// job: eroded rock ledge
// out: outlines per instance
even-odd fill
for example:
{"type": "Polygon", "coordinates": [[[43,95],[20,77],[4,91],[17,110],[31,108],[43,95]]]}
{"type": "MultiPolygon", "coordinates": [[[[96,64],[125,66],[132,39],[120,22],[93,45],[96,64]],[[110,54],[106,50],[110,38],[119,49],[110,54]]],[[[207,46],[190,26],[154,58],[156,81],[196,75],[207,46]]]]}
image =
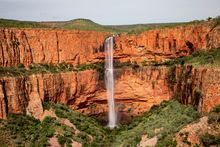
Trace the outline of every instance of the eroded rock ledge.
{"type": "MultiPolygon", "coordinates": [[[[115,69],[115,97],[118,111],[130,116],[137,115],[149,110],[154,105],[158,105],[162,101],[171,99],[173,95],[177,95],[182,103],[195,105],[201,112],[206,113],[210,111],[215,106],[220,103],[220,70],[218,69],[193,68],[192,66],[187,66],[181,67],[179,66],[174,68],[164,67],[150,67],[135,69],[115,69]]],[[[8,113],[23,113],[27,112],[38,117],[43,112],[42,107],[42,101],[51,101],[65,104],[78,111],[91,115],[95,115],[107,112],[107,102],[104,82],[97,71],[93,70],[87,70],[89,71],[44,74],[40,74],[28,76],[14,77],[4,77],[0,78],[0,118],[6,118],[8,113]]]]}

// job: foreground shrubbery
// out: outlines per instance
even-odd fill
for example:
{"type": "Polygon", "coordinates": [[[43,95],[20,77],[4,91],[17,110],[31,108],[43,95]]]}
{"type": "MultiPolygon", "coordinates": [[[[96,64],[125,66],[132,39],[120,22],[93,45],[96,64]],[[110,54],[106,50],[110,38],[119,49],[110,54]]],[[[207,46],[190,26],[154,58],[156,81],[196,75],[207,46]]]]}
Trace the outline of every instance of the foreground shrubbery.
{"type": "Polygon", "coordinates": [[[0,145],[7,146],[44,146],[48,145],[47,140],[54,135],[55,129],[54,131],[55,120],[51,118],[50,122],[49,120],[48,122],[48,118],[41,122],[32,117],[24,115],[19,115],[11,114],[10,116],[9,114],[7,121],[3,121],[1,122],[0,133],[0,140],[1,140],[5,141],[0,145]],[[8,136],[7,137],[7,138],[4,137],[8,136]]]}
{"type": "Polygon", "coordinates": [[[48,145],[48,139],[52,137],[57,137],[58,141],[61,146],[71,146],[72,140],[82,143],[83,146],[135,146],[140,142],[141,136],[147,134],[149,138],[156,136],[159,138],[157,146],[175,146],[175,141],[173,140],[174,134],[182,128],[182,127],[196,119],[198,117],[198,113],[191,107],[184,106],[174,100],[168,102],[164,102],[159,106],[153,108],[148,112],[145,113],[141,116],[135,117],[131,124],[127,125],[118,126],[116,129],[110,130],[99,125],[97,121],[93,118],[88,117],[80,113],[74,111],[66,106],[59,104],[50,103],[48,102],[44,103],[44,109],[53,109],[58,118],[68,119],[71,123],[75,125],[80,132],[76,134],[73,128],[60,123],[56,118],[47,117],[41,122],[37,120],[32,117],[24,115],[9,115],[8,119],[0,121],[0,140],[4,140],[3,145],[5,146],[9,146],[13,145],[18,146],[44,146],[48,145]]]}
{"type": "Polygon", "coordinates": [[[160,105],[162,106],[155,107],[151,110],[150,111],[143,114],[143,116],[137,117],[134,119],[132,123],[127,126],[122,126],[114,138],[114,141],[113,146],[118,146],[121,144],[124,146],[135,146],[140,140],[142,135],[146,135],[147,134],[149,138],[156,136],[159,138],[157,146],[175,146],[175,141],[173,141],[174,133],[178,132],[179,130],[187,124],[198,118],[198,114],[196,110],[192,107],[189,107],[182,105],[178,102],[174,100],[173,100],[169,102],[164,102],[160,105]],[[160,131],[155,131],[158,130],[160,131]]]}
{"type": "MultiPolygon", "coordinates": [[[[90,117],[84,115],[80,113],[76,112],[72,110],[66,106],[59,104],[54,105],[53,103],[44,103],[44,108],[46,109],[50,109],[50,108],[54,109],[57,116],[61,118],[65,118],[69,120],[70,122],[76,126],[76,128],[80,130],[80,133],[76,136],[72,137],[77,141],[80,142],[85,146],[91,145],[92,146],[102,146],[108,142],[108,138],[106,134],[107,133],[105,129],[101,126],[100,126],[96,120],[90,117]],[[93,141],[90,141],[90,137],[88,136],[92,136],[93,137],[93,141]]],[[[64,142],[64,140],[68,140],[68,137],[64,136],[59,139],[63,141],[61,142],[64,142]]]]}
{"type": "Polygon", "coordinates": [[[66,118],[77,127],[80,131],[79,135],[75,135],[73,130],[69,127],[59,123],[55,118],[47,117],[41,122],[31,117],[22,115],[10,115],[7,121],[1,121],[1,137],[5,138],[3,134],[7,134],[9,138],[7,143],[7,138],[5,144],[7,145],[11,143],[14,144],[31,146],[35,145],[42,146],[49,144],[47,142],[48,138],[54,136],[57,129],[62,131],[57,136],[58,140],[61,145],[70,145],[72,140],[80,142],[85,146],[89,145],[92,146],[117,146],[121,144],[124,146],[131,145],[129,146],[134,146],[140,141],[141,135],[146,134],[151,137],[158,136],[159,140],[159,145],[175,144],[172,139],[172,135],[179,130],[186,124],[192,121],[198,116],[196,111],[193,108],[184,106],[175,101],[165,102],[161,106],[153,108],[151,111],[146,113],[142,116],[135,118],[131,124],[127,126],[121,126],[113,130],[107,130],[99,125],[94,119],[87,117],[82,114],[75,112],[67,107],[59,104],[44,103],[44,108],[49,109],[51,108],[55,110],[56,115],[61,118],[66,118]],[[163,128],[159,133],[155,133],[154,129],[163,128]],[[89,136],[93,136],[93,140],[91,143],[89,136]]]}

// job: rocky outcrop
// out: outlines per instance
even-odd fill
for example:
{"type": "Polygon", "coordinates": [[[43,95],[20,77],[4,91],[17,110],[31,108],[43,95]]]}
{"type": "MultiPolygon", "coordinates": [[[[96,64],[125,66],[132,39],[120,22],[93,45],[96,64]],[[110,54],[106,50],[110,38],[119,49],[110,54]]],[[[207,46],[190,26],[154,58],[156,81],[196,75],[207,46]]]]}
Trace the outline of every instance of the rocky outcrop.
{"type": "MultiPolygon", "coordinates": [[[[206,134],[211,134],[214,136],[218,136],[220,131],[220,124],[218,123],[209,123],[208,118],[206,115],[195,122],[193,122],[189,124],[182,129],[175,135],[175,139],[177,142],[177,146],[180,147],[187,147],[196,146],[196,145],[201,147],[208,146],[216,146],[214,145],[204,145],[201,138],[206,134]]],[[[208,140],[208,141],[212,142],[210,144],[214,143],[212,141],[208,140]]]]}
{"type": "MultiPolygon", "coordinates": [[[[214,69],[194,68],[190,66],[173,68],[163,67],[148,67],[140,69],[115,69],[115,98],[117,106],[117,111],[128,116],[134,116],[149,110],[154,105],[158,105],[165,100],[169,100],[177,94],[180,101],[185,104],[191,104],[197,106],[200,111],[204,113],[208,112],[219,103],[220,105],[220,76],[220,69],[214,69]]],[[[89,115],[94,115],[106,113],[108,111],[105,86],[103,81],[102,74],[94,70],[87,70],[89,71],[60,73],[52,74],[39,74],[26,77],[6,77],[0,78],[0,118],[5,118],[8,113],[24,113],[26,112],[37,117],[43,113],[41,101],[50,101],[62,103],[67,105],[74,109],[89,115]]]]}
{"type": "MultiPolygon", "coordinates": [[[[48,63],[57,64],[63,62],[75,65],[80,64],[96,63],[104,60],[104,40],[111,35],[110,33],[90,31],[63,30],[41,29],[8,29],[0,28],[0,66],[7,67],[17,65],[21,63],[27,66],[32,63],[48,63]]],[[[171,28],[157,29],[144,32],[138,35],[128,35],[122,34],[115,37],[114,58],[122,62],[133,61],[138,63],[145,62],[160,61],[188,55],[197,50],[206,50],[220,47],[220,25],[215,25],[211,23],[202,23],[204,24],[190,25],[184,25],[171,28]]]]}

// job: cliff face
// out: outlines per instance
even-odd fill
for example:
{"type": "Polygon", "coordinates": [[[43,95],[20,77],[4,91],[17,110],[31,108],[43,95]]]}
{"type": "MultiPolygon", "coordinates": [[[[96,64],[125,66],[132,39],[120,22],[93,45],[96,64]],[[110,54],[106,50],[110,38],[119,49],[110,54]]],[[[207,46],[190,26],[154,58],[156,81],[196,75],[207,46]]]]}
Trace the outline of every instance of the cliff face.
{"type": "MultiPolygon", "coordinates": [[[[6,29],[0,28],[0,66],[4,67],[17,65],[17,64],[21,63],[27,66],[32,63],[51,63],[55,64],[64,62],[76,65],[76,64],[91,63],[103,61],[104,57],[104,40],[112,34],[103,32],[87,31],[61,30],[37,29],[6,29]]],[[[214,26],[210,24],[203,24],[199,25],[189,25],[172,28],[161,29],[146,31],[139,35],[135,35],[129,36],[124,34],[115,37],[114,58],[122,61],[135,61],[139,63],[146,61],[165,61],[163,60],[174,58],[191,54],[193,51],[202,50],[206,50],[220,47],[220,26],[214,26]]]]}
{"type": "Polygon", "coordinates": [[[94,62],[101,61],[94,54],[98,52],[103,50],[104,40],[110,33],[104,33],[92,31],[79,31],[57,30],[35,29],[0,29],[0,65],[5,67],[17,65],[17,64],[21,63],[27,66],[32,63],[51,63],[55,64],[59,63],[64,62],[72,64],[78,64],[94,62]]]}
{"type": "MultiPolygon", "coordinates": [[[[192,104],[198,107],[200,111],[205,113],[210,111],[214,106],[220,103],[220,78],[219,69],[212,69],[194,68],[189,65],[184,67],[169,68],[163,67],[149,67],[135,70],[127,69],[119,69],[115,70],[116,77],[115,84],[115,97],[118,111],[127,115],[137,115],[150,109],[151,106],[159,104],[162,100],[169,100],[172,96],[180,98],[180,101],[185,104],[192,104]]],[[[26,112],[35,116],[39,117],[43,111],[41,101],[51,101],[64,103],[81,112],[93,115],[99,114],[107,112],[107,105],[106,94],[103,76],[96,71],[90,70],[82,72],[69,72],[57,74],[42,74],[20,77],[0,77],[0,118],[5,118],[8,113],[22,113],[26,112]]],[[[78,64],[99,62],[104,60],[104,40],[112,34],[102,32],[86,31],[35,29],[2,29],[0,31],[0,67],[14,66],[21,63],[27,66],[32,63],[50,63],[57,64],[63,62],[76,65],[78,64]]],[[[146,31],[139,35],[128,36],[123,34],[115,37],[114,56],[115,59],[123,62],[129,61],[142,62],[160,61],[188,55],[197,50],[207,50],[220,47],[220,25],[214,26],[207,23],[202,25],[189,25],[170,28],[146,31]]]]}
{"type": "Polygon", "coordinates": [[[8,113],[17,113],[26,112],[27,107],[27,112],[32,114],[38,117],[42,111],[42,107],[41,101],[47,101],[60,102],[71,106],[74,108],[78,108],[86,101],[88,97],[93,97],[94,93],[100,88],[97,87],[97,73],[94,71],[87,71],[85,72],[81,72],[79,73],[73,72],[57,74],[42,74],[34,75],[27,77],[6,77],[0,79],[1,87],[0,91],[1,95],[0,94],[1,110],[1,118],[5,118],[8,113]],[[35,108],[39,110],[37,112],[35,108]],[[40,107],[37,106],[41,105],[40,107]]]}
{"type": "Polygon", "coordinates": [[[178,66],[172,69],[169,69],[167,77],[168,85],[169,89],[174,92],[173,93],[173,98],[178,98],[181,103],[186,104],[191,104],[198,107],[198,110],[201,112],[206,113],[210,112],[213,108],[219,104],[220,104],[220,69],[204,68],[194,68],[193,66],[189,65],[188,66],[184,66],[182,67],[178,66]]]}
{"type": "MultiPolygon", "coordinates": [[[[169,100],[177,91],[181,102],[185,104],[192,104],[198,107],[200,111],[205,113],[210,111],[215,106],[220,103],[220,76],[220,70],[187,67],[178,67],[172,70],[176,76],[172,78],[175,79],[173,83],[173,89],[170,82],[170,76],[169,74],[171,69],[164,67],[159,67],[155,68],[151,67],[136,70],[128,69],[117,69],[115,72],[115,98],[118,112],[130,116],[137,115],[150,109],[153,105],[157,105],[164,100],[169,100]]],[[[72,72],[57,74],[40,74],[27,77],[5,77],[0,79],[0,118],[5,118],[8,113],[22,113],[26,112],[37,117],[41,115],[43,111],[41,101],[47,101],[60,102],[69,106],[81,112],[91,115],[95,115],[105,113],[108,111],[105,87],[104,82],[99,73],[93,70],[88,71],[78,72],[72,72]]]]}
{"type": "Polygon", "coordinates": [[[122,34],[122,35],[115,38],[116,45],[115,50],[115,57],[120,59],[122,61],[135,61],[139,63],[145,61],[162,61],[174,58],[188,55],[195,51],[202,50],[207,50],[220,47],[220,26],[202,25],[187,25],[185,26],[181,26],[173,28],[169,28],[154,30],[146,31],[139,35],[135,36],[136,35],[130,36],[126,35],[122,34]]]}

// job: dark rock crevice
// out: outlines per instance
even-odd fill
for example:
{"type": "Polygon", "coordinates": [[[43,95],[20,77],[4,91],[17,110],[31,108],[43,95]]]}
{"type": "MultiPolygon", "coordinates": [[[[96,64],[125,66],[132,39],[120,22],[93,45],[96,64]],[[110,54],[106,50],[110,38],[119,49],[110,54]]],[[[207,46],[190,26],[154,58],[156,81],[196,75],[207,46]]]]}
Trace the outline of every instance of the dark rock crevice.
{"type": "Polygon", "coordinates": [[[1,81],[2,88],[3,94],[4,98],[3,96],[5,105],[5,111],[7,117],[9,110],[9,109],[8,105],[9,107],[8,102],[8,98],[6,88],[6,82],[5,81],[1,81]]]}
{"type": "Polygon", "coordinates": [[[57,49],[57,55],[58,61],[56,62],[60,63],[60,59],[59,55],[60,57],[59,50],[60,52],[59,46],[59,42],[58,33],[56,31],[56,37],[57,43],[56,41],[57,45],[56,43],[57,49]]]}

